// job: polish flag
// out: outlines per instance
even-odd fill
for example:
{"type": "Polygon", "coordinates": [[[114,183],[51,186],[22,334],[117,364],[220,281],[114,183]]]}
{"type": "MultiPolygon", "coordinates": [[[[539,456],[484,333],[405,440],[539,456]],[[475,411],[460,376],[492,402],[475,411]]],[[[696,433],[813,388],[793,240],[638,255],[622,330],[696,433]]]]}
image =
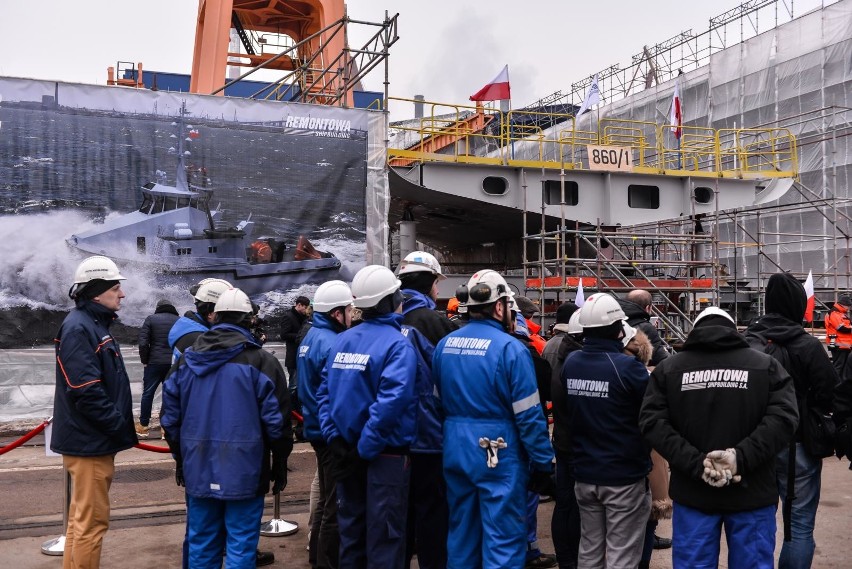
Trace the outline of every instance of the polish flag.
{"type": "Polygon", "coordinates": [[[489,101],[510,99],[510,87],[508,71],[508,65],[506,65],[498,75],[492,81],[470,97],[470,101],[489,101]]]}
{"type": "Polygon", "coordinates": [[[807,300],[806,308],[804,316],[804,320],[808,322],[813,322],[813,313],[815,305],[814,284],[811,270],[809,270],[808,276],[804,284],[807,300]]]}
{"type": "Polygon", "coordinates": [[[679,140],[682,135],[682,114],[681,101],[679,95],[679,80],[675,85],[672,102],[671,109],[670,124],[672,125],[671,129],[675,137],[679,140]]]}

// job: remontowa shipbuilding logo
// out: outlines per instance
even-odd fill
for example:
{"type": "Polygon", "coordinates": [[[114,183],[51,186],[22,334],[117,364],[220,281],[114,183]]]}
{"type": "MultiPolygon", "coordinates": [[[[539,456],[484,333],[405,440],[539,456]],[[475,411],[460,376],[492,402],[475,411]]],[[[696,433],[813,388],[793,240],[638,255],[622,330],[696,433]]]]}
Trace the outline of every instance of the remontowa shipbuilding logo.
{"type": "Polygon", "coordinates": [[[339,138],[350,138],[351,130],[351,120],[336,119],[294,115],[287,115],[285,122],[285,128],[291,128],[304,130],[308,130],[315,136],[339,138]]]}

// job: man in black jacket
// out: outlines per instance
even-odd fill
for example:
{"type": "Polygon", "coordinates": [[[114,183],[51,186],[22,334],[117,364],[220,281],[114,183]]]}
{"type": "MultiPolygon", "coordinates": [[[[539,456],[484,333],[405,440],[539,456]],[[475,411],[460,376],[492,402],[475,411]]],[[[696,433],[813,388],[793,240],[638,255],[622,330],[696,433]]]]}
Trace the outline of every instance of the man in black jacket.
{"type": "Polygon", "coordinates": [[[750,348],[731,317],[719,308],[711,307],[699,314],[681,352],[663,361],[652,373],[640,414],[640,426],[651,446],[670,463],[671,471],[670,493],[674,503],[673,534],[673,567],[716,567],[718,563],[720,531],[724,522],[731,567],[773,568],[776,527],[775,518],[778,498],[775,477],[775,457],[791,440],[799,421],[792,380],[773,357],[750,348]]]}
{"type": "Polygon", "coordinates": [[[802,444],[802,428],[808,407],[814,407],[824,414],[830,414],[833,406],[833,392],[837,379],[835,370],[821,342],[806,332],[802,325],[807,299],[803,285],[790,273],[778,273],[769,278],[765,298],[766,314],[751,325],[745,333],[751,347],[762,350],[770,342],[779,347],[771,352],[793,378],[800,420],[793,445],[781,452],[776,459],[776,478],[781,499],[790,518],[792,541],[784,541],[779,560],[778,568],[810,568],[815,548],[813,534],[817,508],[820,499],[822,457],[813,457],[802,444]],[[788,474],[791,460],[795,469],[794,501],[788,505],[788,474]]]}
{"type": "Polygon", "coordinates": [[[285,360],[285,365],[288,375],[289,381],[288,386],[291,397],[296,393],[297,388],[296,369],[298,341],[299,335],[306,318],[307,309],[310,305],[310,300],[304,296],[299,296],[292,307],[284,313],[281,325],[281,338],[286,347],[285,360]]]}
{"type": "Polygon", "coordinates": [[[172,351],[168,340],[169,332],[179,317],[177,310],[170,301],[164,299],[157,302],[154,314],[147,317],[139,331],[139,356],[144,368],[143,377],[143,389],[139,422],[135,426],[136,432],[139,438],[148,438],[149,424],[154,396],[157,388],[164,380],[168,373],[172,363],[172,351]]]}
{"type": "Polygon", "coordinates": [[[649,366],[655,366],[669,356],[666,346],[654,325],[650,323],[652,296],[648,291],[640,289],[634,289],[623,299],[619,299],[619,303],[624,311],[629,325],[644,332],[653,345],[654,350],[649,366]]]}

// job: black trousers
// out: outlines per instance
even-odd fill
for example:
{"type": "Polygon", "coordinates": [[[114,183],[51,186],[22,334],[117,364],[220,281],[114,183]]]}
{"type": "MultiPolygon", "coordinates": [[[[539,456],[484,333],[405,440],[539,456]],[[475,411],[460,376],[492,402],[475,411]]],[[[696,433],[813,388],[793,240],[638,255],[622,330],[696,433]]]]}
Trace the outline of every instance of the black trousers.
{"type": "Polygon", "coordinates": [[[447,564],[447,540],[449,520],[446,485],[443,473],[443,457],[442,453],[428,454],[412,453],[410,457],[411,461],[411,471],[409,495],[406,552],[406,567],[410,567],[413,555],[417,553],[419,568],[424,569],[445,569],[447,564]]]}
{"type": "Polygon", "coordinates": [[[337,518],[337,499],[336,482],[331,475],[330,454],[328,446],[324,442],[312,441],[312,446],[316,454],[319,479],[319,499],[316,514],[312,522],[310,541],[310,564],[318,569],[336,569],[339,565],[339,536],[337,518]]]}

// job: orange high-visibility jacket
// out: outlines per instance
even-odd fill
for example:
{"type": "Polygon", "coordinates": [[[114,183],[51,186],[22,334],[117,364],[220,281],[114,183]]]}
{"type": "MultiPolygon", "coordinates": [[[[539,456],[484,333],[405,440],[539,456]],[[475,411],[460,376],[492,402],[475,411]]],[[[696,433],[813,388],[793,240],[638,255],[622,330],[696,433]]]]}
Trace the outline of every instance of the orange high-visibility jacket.
{"type": "Polygon", "coordinates": [[[849,350],[852,346],[852,322],[849,317],[848,313],[849,307],[835,302],[832,310],[825,316],[826,340],[826,344],[830,343],[829,335],[836,335],[836,346],[842,349],[849,350]]]}

